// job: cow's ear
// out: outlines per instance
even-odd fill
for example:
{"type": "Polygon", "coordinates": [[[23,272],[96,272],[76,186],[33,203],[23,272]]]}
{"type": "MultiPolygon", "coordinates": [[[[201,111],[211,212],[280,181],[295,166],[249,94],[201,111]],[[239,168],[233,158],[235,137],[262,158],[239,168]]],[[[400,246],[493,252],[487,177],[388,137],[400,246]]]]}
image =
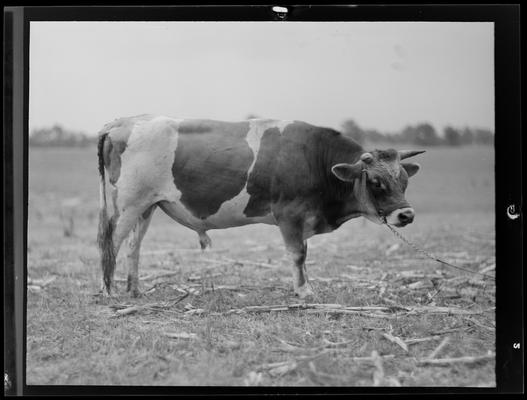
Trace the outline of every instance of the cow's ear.
{"type": "Polygon", "coordinates": [[[419,171],[420,167],[420,165],[416,163],[401,163],[401,165],[406,171],[409,177],[413,176],[414,175],[419,171]]]}
{"type": "Polygon", "coordinates": [[[359,178],[363,168],[362,163],[358,162],[359,163],[352,164],[342,163],[334,165],[331,169],[334,175],[339,179],[343,181],[349,182],[359,178]]]}

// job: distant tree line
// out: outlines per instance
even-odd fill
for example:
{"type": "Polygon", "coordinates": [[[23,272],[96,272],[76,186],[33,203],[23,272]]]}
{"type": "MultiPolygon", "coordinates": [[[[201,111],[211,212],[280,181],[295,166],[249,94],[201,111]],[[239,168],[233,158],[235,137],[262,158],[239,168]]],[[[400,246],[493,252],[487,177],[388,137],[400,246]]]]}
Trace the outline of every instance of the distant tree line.
{"type": "MultiPolygon", "coordinates": [[[[399,132],[391,133],[383,133],[373,129],[362,129],[353,119],[348,119],[342,125],[342,133],[347,136],[362,144],[366,141],[374,143],[379,142],[391,144],[411,144],[419,146],[435,146],[439,145],[456,146],[473,144],[494,145],[494,134],[491,130],[466,127],[462,128],[457,128],[450,126],[445,127],[441,136],[430,123],[422,123],[407,126],[399,132]]],[[[97,143],[97,137],[88,135],[83,132],[68,130],[56,124],[50,128],[35,129],[30,133],[29,142],[30,146],[38,146],[42,147],[49,146],[78,147],[89,146],[97,143]]],[[[248,118],[257,118],[256,114],[250,114],[248,118]]]]}
{"type": "Polygon", "coordinates": [[[342,125],[342,133],[347,136],[362,144],[366,141],[399,144],[411,144],[421,146],[435,146],[439,145],[456,146],[474,144],[489,145],[493,145],[494,141],[494,134],[491,130],[467,127],[461,128],[457,128],[450,126],[445,127],[443,131],[443,135],[440,136],[434,127],[429,123],[422,123],[407,126],[399,132],[391,133],[382,133],[374,129],[362,129],[353,119],[348,119],[342,125]]]}
{"type": "Polygon", "coordinates": [[[57,147],[55,146],[70,147],[83,147],[95,144],[97,140],[97,136],[90,136],[82,132],[76,131],[68,130],[57,124],[56,124],[50,128],[35,129],[31,131],[29,138],[29,146],[38,146],[43,147],[50,146],[57,147]]]}

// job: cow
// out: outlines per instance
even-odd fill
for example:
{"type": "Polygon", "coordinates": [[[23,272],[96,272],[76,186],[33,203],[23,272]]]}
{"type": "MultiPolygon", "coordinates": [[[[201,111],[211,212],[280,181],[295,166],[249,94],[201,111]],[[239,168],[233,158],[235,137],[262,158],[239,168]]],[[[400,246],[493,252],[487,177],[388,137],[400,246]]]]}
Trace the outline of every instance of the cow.
{"type": "Polygon", "coordinates": [[[362,216],[378,224],[387,223],[401,228],[414,220],[414,211],[406,200],[404,194],[410,177],[418,172],[419,164],[399,162],[424,151],[366,150],[359,144],[335,130],[312,125],[306,122],[264,119],[230,122],[196,119],[177,119],[163,116],[141,115],[118,119],[105,125],[98,135],[98,161],[100,180],[100,200],[98,240],[103,276],[102,293],[111,296],[117,254],[125,238],[130,236],[126,262],[128,271],[127,290],[135,297],[140,295],[138,284],[138,269],[140,246],[155,209],[160,208],[174,220],[196,232],[202,249],[212,245],[206,231],[259,223],[270,224],[278,227],[292,262],[294,294],[302,298],[313,294],[305,268],[308,238],[335,230],[348,220],[362,216]],[[113,215],[109,216],[107,209],[105,172],[110,185],[113,215]]]}

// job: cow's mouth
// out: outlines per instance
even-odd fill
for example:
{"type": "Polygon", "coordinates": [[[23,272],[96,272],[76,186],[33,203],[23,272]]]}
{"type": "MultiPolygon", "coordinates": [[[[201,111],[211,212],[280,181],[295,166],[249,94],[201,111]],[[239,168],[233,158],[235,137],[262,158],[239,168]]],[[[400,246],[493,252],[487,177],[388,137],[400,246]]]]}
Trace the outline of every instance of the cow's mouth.
{"type": "Polygon", "coordinates": [[[403,227],[409,224],[410,223],[396,222],[398,223],[389,224],[394,226],[397,227],[403,227]]]}
{"type": "Polygon", "coordinates": [[[381,216],[383,222],[396,227],[403,227],[413,222],[415,214],[414,210],[410,207],[405,207],[392,211],[388,216],[381,216]]]}

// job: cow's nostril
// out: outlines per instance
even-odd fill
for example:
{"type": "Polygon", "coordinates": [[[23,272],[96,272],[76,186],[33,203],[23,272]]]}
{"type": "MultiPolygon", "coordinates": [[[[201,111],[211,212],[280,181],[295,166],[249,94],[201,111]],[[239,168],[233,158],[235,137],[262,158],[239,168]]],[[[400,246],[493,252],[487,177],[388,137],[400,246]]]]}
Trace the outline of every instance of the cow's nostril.
{"type": "Polygon", "coordinates": [[[407,224],[412,222],[414,218],[414,214],[413,211],[409,210],[405,210],[407,211],[401,212],[398,216],[399,220],[403,223],[407,224]]]}

